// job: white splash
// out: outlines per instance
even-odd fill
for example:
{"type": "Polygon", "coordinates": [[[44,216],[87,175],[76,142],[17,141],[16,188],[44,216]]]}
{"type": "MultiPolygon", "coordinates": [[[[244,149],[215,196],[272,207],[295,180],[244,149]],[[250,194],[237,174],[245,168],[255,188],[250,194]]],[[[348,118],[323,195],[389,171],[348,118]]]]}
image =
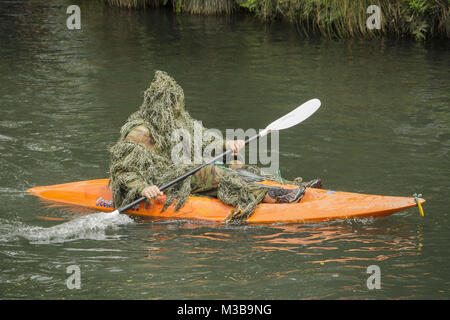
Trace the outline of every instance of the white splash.
{"type": "Polygon", "coordinates": [[[19,237],[27,239],[32,243],[39,244],[60,243],[82,239],[103,240],[110,238],[106,234],[106,230],[109,228],[116,228],[121,225],[131,224],[135,221],[128,216],[115,211],[113,212],[100,212],[78,217],[72,220],[49,228],[28,226],[22,225],[18,227],[16,225],[13,232],[8,234],[7,239],[15,238],[19,237]]]}

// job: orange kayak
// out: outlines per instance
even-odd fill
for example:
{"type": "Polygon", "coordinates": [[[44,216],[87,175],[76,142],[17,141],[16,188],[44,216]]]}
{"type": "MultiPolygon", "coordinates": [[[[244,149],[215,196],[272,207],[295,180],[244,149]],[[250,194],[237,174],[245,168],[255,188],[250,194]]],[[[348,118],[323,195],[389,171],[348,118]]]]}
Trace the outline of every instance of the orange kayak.
{"type": "MultiPolygon", "coordinates": [[[[366,217],[385,216],[417,205],[413,197],[399,197],[372,195],[308,188],[300,203],[284,204],[269,204],[263,203],[259,205],[253,214],[246,222],[250,223],[299,223],[366,217]]],[[[27,191],[46,200],[69,205],[81,206],[103,211],[114,211],[111,191],[108,187],[108,179],[100,179],[32,188],[27,191]]],[[[183,207],[176,211],[172,205],[162,213],[160,212],[166,197],[161,197],[156,201],[146,204],[142,203],[127,212],[129,215],[148,217],[174,219],[198,219],[221,223],[233,208],[212,197],[191,196],[183,207]]],[[[278,185],[277,183],[266,181],[262,184],[278,185]]],[[[419,198],[420,203],[424,203],[425,199],[419,198]]]]}

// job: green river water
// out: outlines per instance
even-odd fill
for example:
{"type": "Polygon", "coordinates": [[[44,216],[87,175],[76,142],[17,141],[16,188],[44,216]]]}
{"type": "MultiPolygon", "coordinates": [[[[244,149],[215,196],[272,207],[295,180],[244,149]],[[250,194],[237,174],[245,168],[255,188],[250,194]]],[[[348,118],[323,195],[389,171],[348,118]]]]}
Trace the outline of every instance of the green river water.
{"type": "Polygon", "coordinates": [[[333,40],[300,38],[292,26],[279,23],[267,26],[247,16],[217,17],[176,15],[169,11],[140,11],[115,9],[90,1],[78,2],[81,9],[81,30],[68,30],[66,25],[68,1],[1,1],[0,9],[0,299],[448,299],[450,295],[450,220],[449,211],[450,175],[449,42],[444,40],[422,43],[400,40],[333,40]],[[307,179],[321,177],[326,189],[363,193],[406,196],[421,192],[426,200],[424,219],[414,208],[383,218],[286,225],[225,226],[193,221],[134,221],[125,216],[108,220],[103,214],[79,221],[80,214],[93,211],[73,208],[50,207],[25,191],[31,187],[107,177],[109,163],[108,146],[117,140],[120,128],[129,114],[140,106],[143,94],[157,69],[165,70],[175,78],[184,89],[187,109],[208,128],[260,128],[309,99],[319,98],[323,105],[315,115],[300,125],[280,133],[280,165],[283,176],[290,178],[300,175],[307,179]],[[382,288],[370,290],[366,283],[370,264],[380,266],[382,288]],[[80,267],[80,290],[66,287],[67,267],[72,265],[80,267]],[[46,228],[62,223],[41,217],[76,219],[51,234],[46,228]]]}

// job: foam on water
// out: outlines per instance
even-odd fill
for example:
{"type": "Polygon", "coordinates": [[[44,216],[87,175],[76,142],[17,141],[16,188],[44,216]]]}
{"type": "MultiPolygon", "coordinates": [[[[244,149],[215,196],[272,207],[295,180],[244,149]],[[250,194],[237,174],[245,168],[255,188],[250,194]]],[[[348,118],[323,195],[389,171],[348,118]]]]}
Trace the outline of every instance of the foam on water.
{"type": "Polygon", "coordinates": [[[14,225],[2,224],[0,241],[8,241],[19,238],[24,238],[35,244],[39,244],[60,243],[82,239],[101,240],[112,238],[113,237],[105,235],[108,228],[116,228],[119,226],[134,223],[134,220],[125,214],[121,214],[116,211],[111,213],[107,212],[101,212],[79,217],[67,222],[47,228],[35,226],[29,226],[19,223],[14,225]]]}

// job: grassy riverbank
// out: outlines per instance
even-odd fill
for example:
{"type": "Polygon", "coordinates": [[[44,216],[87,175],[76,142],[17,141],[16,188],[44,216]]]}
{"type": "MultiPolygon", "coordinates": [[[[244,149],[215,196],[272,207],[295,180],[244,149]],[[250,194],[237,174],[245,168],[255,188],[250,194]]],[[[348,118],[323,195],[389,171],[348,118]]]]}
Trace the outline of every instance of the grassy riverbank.
{"type": "Polygon", "coordinates": [[[240,11],[245,11],[258,17],[264,22],[270,22],[281,19],[286,20],[294,24],[300,33],[306,36],[321,36],[333,38],[360,38],[385,36],[398,37],[406,37],[421,40],[432,38],[450,38],[450,0],[444,0],[307,0],[171,0],[103,0],[114,6],[130,8],[155,8],[166,6],[173,8],[174,12],[211,15],[216,14],[230,14],[240,11]],[[367,21],[374,11],[367,12],[369,5],[377,5],[381,10],[379,28],[367,28],[367,21]]]}

